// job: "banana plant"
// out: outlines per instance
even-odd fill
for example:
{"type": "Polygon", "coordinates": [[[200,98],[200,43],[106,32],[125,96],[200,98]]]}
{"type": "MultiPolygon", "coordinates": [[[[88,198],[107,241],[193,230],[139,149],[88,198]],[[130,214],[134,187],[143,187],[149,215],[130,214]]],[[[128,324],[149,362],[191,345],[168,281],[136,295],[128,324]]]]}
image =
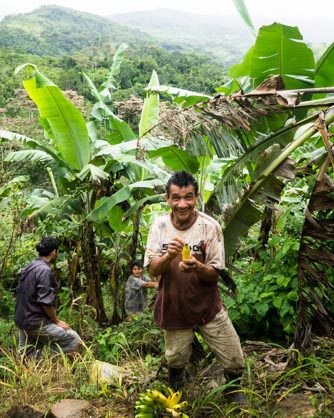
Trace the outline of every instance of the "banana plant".
{"type": "Polygon", "coordinates": [[[40,116],[39,120],[44,130],[48,140],[47,144],[13,133],[1,131],[0,135],[8,140],[20,140],[27,149],[11,153],[6,157],[6,161],[11,162],[19,161],[24,162],[39,161],[47,166],[51,175],[51,184],[57,192],[53,194],[44,192],[42,199],[34,192],[30,195],[31,209],[29,216],[36,216],[42,213],[58,211],[71,220],[76,219],[83,252],[84,268],[87,278],[87,300],[94,308],[98,321],[105,321],[106,317],[97,272],[92,266],[96,260],[95,245],[85,245],[88,239],[94,241],[91,224],[84,219],[91,208],[95,197],[94,185],[101,184],[108,177],[108,173],[103,171],[103,166],[99,167],[93,164],[91,143],[83,116],[79,111],[63,94],[55,84],[40,73],[37,67],[31,64],[25,64],[17,68],[16,73],[27,70],[27,77],[23,82],[25,89],[38,108],[40,116]]]}
{"type": "MultiPolygon", "coordinates": [[[[191,142],[204,130],[218,158],[226,159],[208,202],[208,209],[220,213],[231,203],[234,207],[225,226],[226,250],[229,257],[234,254],[241,236],[248,232],[250,227],[262,217],[261,205],[270,196],[277,200],[278,184],[281,188],[284,184],[279,180],[273,174],[293,151],[309,140],[316,143],[320,136],[313,137],[318,131],[314,125],[321,115],[321,111],[306,116],[302,109],[311,109],[320,106],[329,109],[325,119],[327,125],[332,123],[332,111],[329,107],[334,103],[330,96],[319,103],[318,95],[316,100],[301,100],[314,94],[334,92],[334,72],[331,65],[334,56],[333,45],[330,46],[316,64],[312,51],[303,41],[298,28],[275,24],[260,28],[255,44],[247,53],[242,63],[232,67],[228,72],[231,78],[230,82],[218,90],[219,94],[213,98],[201,94],[165,86],[155,87],[153,91],[171,95],[176,103],[181,104],[187,113],[192,106],[202,117],[203,124],[209,120],[213,120],[215,124],[206,123],[207,129],[193,127],[191,142]],[[276,152],[270,152],[270,157],[263,158],[273,147],[276,152]],[[269,82],[263,79],[270,76],[269,82]]],[[[291,176],[291,170],[286,175],[291,176]]]]}
{"type": "MultiPolygon", "coordinates": [[[[154,187],[162,185],[162,181],[155,177],[157,173],[167,175],[163,170],[152,169],[153,164],[146,164],[151,177],[147,180],[137,182],[121,175],[133,167],[143,168],[143,163],[137,164],[135,153],[137,147],[136,140],[123,149],[121,144],[112,145],[106,141],[97,141],[91,124],[88,129],[80,112],[65,97],[62,92],[33,65],[26,64],[19,67],[17,72],[26,69],[28,77],[23,83],[29,95],[37,106],[40,113],[40,120],[48,140],[48,144],[14,133],[1,131],[0,135],[7,140],[20,140],[26,149],[8,154],[6,158],[7,162],[41,162],[48,167],[52,186],[54,193],[34,191],[30,196],[30,217],[57,211],[75,224],[79,229],[84,268],[88,280],[87,293],[87,301],[95,309],[97,321],[106,322],[98,270],[95,230],[97,225],[107,222],[113,208],[129,199],[134,199],[138,190],[146,190],[152,196],[154,187]],[[99,198],[108,186],[113,188],[112,196],[105,198],[107,205],[99,198]],[[112,181],[115,175],[119,176],[120,180],[112,181]],[[88,136],[93,133],[93,139],[88,136]]],[[[132,135],[130,129],[121,121],[118,125],[124,131],[123,127],[132,135]]]]}
{"type": "MultiPolygon", "coordinates": [[[[137,136],[126,121],[121,121],[106,102],[100,91],[101,87],[97,88],[87,74],[83,74],[96,100],[91,116],[91,124],[98,126],[105,123],[109,124],[112,135],[112,141],[100,140],[95,141],[96,156],[105,158],[112,155],[113,159],[108,162],[107,169],[112,171],[119,170],[123,176],[123,186],[111,195],[102,197],[96,201],[95,208],[88,214],[87,219],[95,223],[102,232],[106,234],[105,223],[108,219],[109,230],[109,238],[114,243],[115,255],[111,268],[110,279],[113,304],[113,315],[112,322],[116,323],[122,318],[123,314],[119,308],[124,305],[121,287],[130,273],[129,266],[129,261],[136,258],[139,243],[140,215],[144,207],[151,203],[164,200],[163,194],[155,195],[154,190],[163,187],[168,177],[168,173],[161,167],[143,156],[138,158],[138,150],[143,148],[147,152],[171,145],[168,141],[158,140],[153,136],[152,131],[159,120],[159,98],[157,93],[151,94],[147,92],[141,114],[137,136]],[[116,212],[119,219],[127,220],[131,219],[133,227],[130,241],[125,242],[123,249],[120,237],[125,232],[117,227],[120,223],[115,224],[112,219],[116,212]],[[131,206],[126,212],[118,205],[128,200],[131,206]],[[120,254],[126,254],[127,261],[122,272],[122,259],[120,254]],[[97,113],[97,108],[104,111],[97,113]]],[[[159,85],[159,79],[154,70],[148,86],[159,85]]]]}
{"type": "MultiPolygon", "coordinates": [[[[254,45],[246,55],[242,63],[234,66],[228,72],[231,78],[230,82],[218,89],[219,95],[212,98],[201,98],[199,94],[173,90],[165,86],[159,88],[166,93],[170,93],[188,111],[190,103],[207,118],[223,125],[207,131],[207,134],[218,156],[226,156],[231,149],[230,156],[209,200],[209,209],[220,214],[226,204],[233,205],[225,219],[224,231],[227,257],[233,257],[241,238],[263,215],[263,208],[274,205],[287,181],[293,178],[294,164],[289,158],[307,143],[318,155],[311,163],[320,167],[327,155],[327,173],[334,172],[334,158],[330,140],[334,118],[334,101],[331,95],[334,91],[334,44],[330,45],[316,63],[312,51],[303,41],[298,29],[276,23],[261,29],[254,45]]],[[[326,244],[327,250],[319,251],[319,243],[315,242],[315,235],[328,240],[333,232],[314,214],[306,213],[305,225],[302,239],[299,266],[299,301],[298,324],[295,337],[296,346],[305,349],[310,345],[310,332],[315,329],[313,323],[322,322],[318,327],[324,335],[333,327],[332,305],[328,305],[332,295],[332,284],[325,272],[332,263],[330,246],[326,244]]],[[[328,195],[332,193],[332,181],[317,184],[322,199],[317,204],[311,200],[313,211],[318,208],[325,210],[323,188],[329,184],[328,195]]],[[[332,198],[328,196],[327,216],[331,217],[332,198]]]]}

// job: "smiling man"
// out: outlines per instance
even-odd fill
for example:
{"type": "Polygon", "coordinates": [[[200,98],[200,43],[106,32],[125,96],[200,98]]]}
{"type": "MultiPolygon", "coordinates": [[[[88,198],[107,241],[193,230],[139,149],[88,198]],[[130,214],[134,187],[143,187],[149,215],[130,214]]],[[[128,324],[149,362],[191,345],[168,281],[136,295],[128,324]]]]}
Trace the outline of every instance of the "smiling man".
{"type": "Polygon", "coordinates": [[[190,359],[194,328],[199,331],[211,350],[216,354],[218,361],[222,363],[225,371],[234,375],[241,374],[244,364],[239,338],[223,306],[217,283],[220,270],[224,269],[224,250],[222,230],[217,221],[196,209],[198,197],[198,186],[194,177],[186,172],[176,172],[168,181],[166,199],[171,208],[171,212],[158,218],[152,225],[149,233],[145,256],[145,264],[153,277],[160,277],[154,315],[157,323],[165,331],[166,355],[168,366],[169,385],[176,390],[180,389],[184,382],[184,367],[190,359]],[[189,244],[191,255],[189,259],[182,260],[183,244],[189,244]]]}

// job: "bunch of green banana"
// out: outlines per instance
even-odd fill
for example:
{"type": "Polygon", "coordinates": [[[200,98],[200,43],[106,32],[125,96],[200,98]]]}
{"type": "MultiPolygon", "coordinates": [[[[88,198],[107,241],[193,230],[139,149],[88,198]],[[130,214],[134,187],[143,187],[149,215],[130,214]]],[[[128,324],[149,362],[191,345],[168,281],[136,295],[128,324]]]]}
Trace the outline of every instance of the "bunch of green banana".
{"type": "Polygon", "coordinates": [[[157,410],[158,405],[156,401],[146,393],[142,394],[140,394],[138,399],[135,404],[135,409],[136,413],[135,418],[152,418],[157,417],[157,410]]]}
{"type": "Polygon", "coordinates": [[[148,418],[159,417],[162,412],[168,412],[172,417],[179,418],[189,418],[188,415],[184,414],[181,410],[189,404],[185,401],[180,403],[180,400],[182,396],[182,391],[173,392],[169,387],[167,396],[161,392],[155,389],[153,390],[148,390],[145,394],[141,394],[136,402],[136,407],[135,405],[136,413],[135,418],[148,418]]]}

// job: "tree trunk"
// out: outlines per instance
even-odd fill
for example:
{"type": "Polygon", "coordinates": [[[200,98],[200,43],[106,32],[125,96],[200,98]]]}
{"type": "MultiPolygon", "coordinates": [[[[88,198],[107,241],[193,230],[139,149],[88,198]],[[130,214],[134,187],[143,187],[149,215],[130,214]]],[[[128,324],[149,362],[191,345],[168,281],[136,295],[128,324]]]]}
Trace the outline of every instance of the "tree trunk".
{"type": "Polygon", "coordinates": [[[88,283],[86,295],[87,295],[87,304],[93,307],[95,312],[95,318],[98,323],[106,323],[107,319],[104,307],[100,282],[99,277],[99,265],[96,250],[94,229],[93,228],[92,223],[89,222],[84,225],[82,232],[82,241],[81,241],[84,271],[86,275],[88,283]]]}
{"type": "Polygon", "coordinates": [[[132,237],[128,252],[130,257],[129,261],[123,268],[120,264],[121,259],[117,256],[114,264],[112,268],[111,284],[112,289],[113,309],[113,315],[111,321],[113,324],[117,324],[124,318],[125,314],[125,287],[127,279],[131,273],[131,262],[137,259],[137,255],[140,231],[140,220],[142,211],[140,210],[134,214],[133,219],[133,230],[132,237]]]}
{"type": "Polygon", "coordinates": [[[270,207],[266,206],[265,208],[264,215],[265,215],[262,221],[260,229],[260,234],[258,240],[261,244],[261,248],[265,249],[266,245],[267,245],[272,224],[272,215],[273,211],[270,207]]]}

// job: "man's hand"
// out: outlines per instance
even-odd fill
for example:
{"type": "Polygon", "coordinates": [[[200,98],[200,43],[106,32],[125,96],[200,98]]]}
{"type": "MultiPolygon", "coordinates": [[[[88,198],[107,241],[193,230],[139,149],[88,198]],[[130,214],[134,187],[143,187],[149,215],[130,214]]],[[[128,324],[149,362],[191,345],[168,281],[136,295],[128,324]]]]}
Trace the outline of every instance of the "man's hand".
{"type": "Polygon", "coordinates": [[[167,251],[160,256],[156,257],[152,259],[149,265],[149,274],[153,277],[157,277],[164,273],[167,269],[170,263],[178,254],[182,254],[183,242],[182,238],[176,237],[171,240],[171,241],[168,245],[167,251]]]}
{"type": "Polygon", "coordinates": [[[198,270],[199,266],[199,262],[196,258],[192,256],[190,259],[181,261],[179,264],[179,267],[182,272],[188,273],[193,272],[198,270]]]}
{"type": "Polygon", "coordinates": [[[192,256],[189,260],[184,260],[179,263],[179,267],[182,272],[188,273],[195,272],[197,273],[199,278],[202,280],[210,282],[217,282],[218,274],[219,276],[219,271],[214,268],[214,267],[210,265],[206,265],[192,256]]]}
{"type": "Polygon", "coordinates": [[[168,246],[167,253],[170,260],[175,258],[178,254],[178,253],[182,253],[183,245],[184,243],[182,239],[178,237],[175,237],[169,244],[168,246]]]}
{"type": "Polygon", "coordinates": [[[66,329],[71,329],[71,326],[64,321],[63,321],[59,319],[54,323],[58,326],[62,328],[68,330],[66,329]]]}

